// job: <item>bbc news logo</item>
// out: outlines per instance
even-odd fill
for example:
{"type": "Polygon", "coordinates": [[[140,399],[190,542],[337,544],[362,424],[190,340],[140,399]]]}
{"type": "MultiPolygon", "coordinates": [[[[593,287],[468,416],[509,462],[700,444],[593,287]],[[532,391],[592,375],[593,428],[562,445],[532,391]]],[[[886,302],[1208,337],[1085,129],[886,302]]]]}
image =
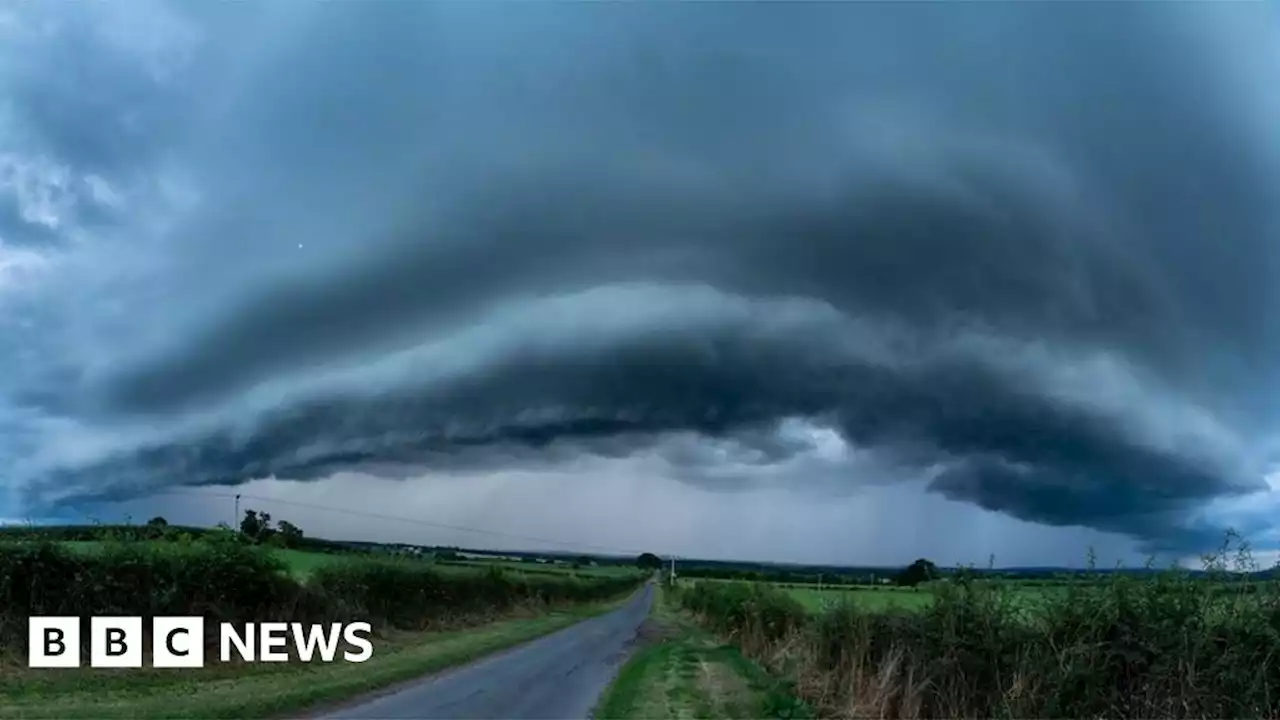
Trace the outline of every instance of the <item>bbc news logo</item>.
{"type": "MultiPolygon", "coordinates": [[[[270,622],[243,624],[221,623],[219,627],[219,660],[230,663],[234,658],[247,662],[288,662],[290,641],[299,660],[310,663],[315,656],[325,663],[341,658],[343,662],[362,663],[372,658],[373,648],[368,636],[373,631],[367,622],[319,624],[270,622]],[[354,648],[338,653],[342,641],[354,648]]],[[[151,624],[151,666],[158,668],[199,668],[205,665],[205,619],[198,616],[154,617],[151,624]]],[[[90,621],[89,666],[104,668],[143,668],[143,649],[145,640],[142,617],[92,617],[90,621]]],[[[81,666],[81,618],[73,616],[43,616],[29,618],[29,668],[73,668],[81,666]]]]}

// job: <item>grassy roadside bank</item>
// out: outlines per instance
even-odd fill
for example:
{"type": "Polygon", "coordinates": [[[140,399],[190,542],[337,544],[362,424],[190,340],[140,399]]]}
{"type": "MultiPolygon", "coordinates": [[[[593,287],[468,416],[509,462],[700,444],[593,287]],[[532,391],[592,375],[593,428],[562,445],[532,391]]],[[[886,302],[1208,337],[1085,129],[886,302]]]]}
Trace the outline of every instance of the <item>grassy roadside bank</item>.
{"type": "Polygon", "coordinates": [[[542,636],[618,607],[625,599],[562,608],[531,617],[513,617],[462,630],[390,633],[375,643],[375,655],[364,664],[289,663],[285,664],[213,665],[197,670],[166,670],[152,669],[110,670],[83,668],[76,670],[35,670],[12,668],[0,669],[0,718],[134,718],[197,719],[265,717],[304,713],[315,706],[335,703],[472,660],[542,636]]]}
{"type": "Polygon", "coordinates": [[[788,688],[745,657],[733,646],[721,643],[682,614],[671,594],[660,586],[650,616],[642,629],[640,641],[644,644],[621,669],[614,681],[604,693],[592,716],[600,720],[646,720],[650,718],[791,718],[812,717],[806,707],[797,701],[788,688]]]}

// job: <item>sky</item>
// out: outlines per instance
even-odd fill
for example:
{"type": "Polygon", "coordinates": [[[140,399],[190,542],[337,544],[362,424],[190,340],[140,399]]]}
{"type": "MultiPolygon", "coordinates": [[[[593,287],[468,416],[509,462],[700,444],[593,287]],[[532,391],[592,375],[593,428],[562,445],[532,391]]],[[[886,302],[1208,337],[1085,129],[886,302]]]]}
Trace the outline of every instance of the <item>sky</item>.
{"type": "Polygon", "coordinates": [[[1280,414],[1275,407],[1280,318],[1280,17],[1265,3],[295,3],[0,3],[0,518],[232,522],[235,496],[319,536],[432,544],[602,550],[801,562],[1079,565],[1091,546],[1104,563],[1195,557],[1236,529],[1263,555],[1280,549],[1280,414]]]}

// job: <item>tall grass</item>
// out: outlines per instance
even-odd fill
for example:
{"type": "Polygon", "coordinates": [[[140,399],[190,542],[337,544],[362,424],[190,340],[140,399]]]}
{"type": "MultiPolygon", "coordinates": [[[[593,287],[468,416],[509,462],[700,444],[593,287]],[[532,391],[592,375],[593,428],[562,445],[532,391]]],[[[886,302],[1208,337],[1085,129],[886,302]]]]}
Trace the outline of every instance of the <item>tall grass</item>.
{"type": "Polygon", "coordinates": [[[1197,577],[1176,569],[1139,576],[1111,575],[1103,582],[1068,583],[1064,591],[1033,598],[999,582],[979,581],[964,573],[934,587],[936,600],[930,607],[916,611],[872,610],[851,601],[814,616],[779,589],[760,585],[701,583],[680,591],[680,602],[708,625],[735,640],[747,654],[796,681],[799,692],[826,717],[1135,717],[1280,717],[1280,586],[1236,572],[1250,570],[1246,547],[1229,572],[1226,552],[1210,558],[1211,574],[1197,577]]]}
{"type": "Polygon", "coordinates": [[[154,616],[201,615],[212,633],[219,622],[293,621],[297,622],[370,621],[378,629],[421,629],[474,622],[525,607],[609,599],[637,587],[639,576],[584,578],[527,577],[498,571],[465,573],[435,571],[429,563],[358,556],[324,565],[300,582],[269,549],[238,542],[234,533],[210,534],[176,543],[139,540],[107,541],[88,554],[51,542],[0,542],[0,646],[11,652],[26,652],[28,618],[34,615],[81,616],[86,624],[81,638],[88,639],[88,617],[96,615],[154,616]]]}

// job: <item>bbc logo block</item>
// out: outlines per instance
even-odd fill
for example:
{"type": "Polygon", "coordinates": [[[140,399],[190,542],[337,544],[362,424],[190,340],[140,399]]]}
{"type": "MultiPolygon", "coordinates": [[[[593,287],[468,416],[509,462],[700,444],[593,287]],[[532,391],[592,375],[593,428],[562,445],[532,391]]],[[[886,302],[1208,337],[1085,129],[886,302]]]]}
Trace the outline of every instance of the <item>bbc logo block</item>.
{"type": "Polygon", "coordinates": [[[52,617],[31,617],[29,623],[29,667],[38,668],[71,668],[80,666],[80,618],[72,616],[54,616],[52,617]]]}
{"type": "Polygon", "coordinates": [[[142,618],[138,617],[91,617],[90,664],[94,667],[129,668],[142,668],[142,649],[140,640],[142,635],[142,618]]]}
{"type": "MultiPolygon", "coordinates": [[[[287,649],[291,640],[297,656],[302,662],[312,662],[313,656],[326,663],[334,661],[343,642],[358,651],[347,650],[340,655],[344,662],[365,663],[372,655],[374,647],[367,636],[372,632],[371,624],[365,622],[306,625],[295,623],[272,622],[256,624],[247,622],[242,628],[227,622],[219,626],[219,661],[231,663],[237,654],[241,662],[288,662],[291,656],[287,649]]],[[[199,616],[152,617],[150,639],[150,665],[157,668],[199,668],[205,665],[205,620],[199,616]]],[[[88,645],[90,666],[104,668],[143,668],[145,636],[142,617],[90,617],[88,645]]],[[[69,616],[29,617],[29,668],[73,668],[82,666],[82,618],[69,616]]]]}
{"type": "Polygon", "coordinates": [[[200,617],[156,617],[153,621],[152,644],[153,666],[159,668],[198,668],[204,666],[204,619],[200,617]]]}

